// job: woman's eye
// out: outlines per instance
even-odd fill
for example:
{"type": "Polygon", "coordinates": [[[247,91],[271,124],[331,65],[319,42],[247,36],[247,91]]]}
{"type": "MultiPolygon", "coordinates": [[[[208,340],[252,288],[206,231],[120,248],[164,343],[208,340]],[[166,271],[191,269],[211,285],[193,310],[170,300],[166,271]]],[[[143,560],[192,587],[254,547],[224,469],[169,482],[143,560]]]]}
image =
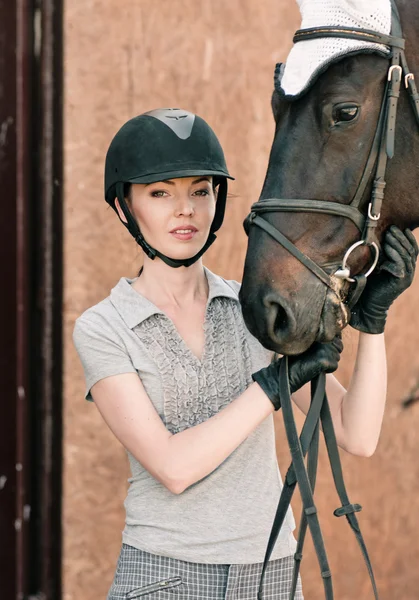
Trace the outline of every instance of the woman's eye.
{"type": "Polygon", "coordinates": [[[345,105],[336,105],[333,109],[333,119],[335,123],[345,122],[349,122],[355,120],[359,113],[359,106],[352,104],[347,104],[345,105]]]}
{"type": "Polygon", "coordinates": [[[203,190],[198,190],[193,194],[202,195],[208,195],[209,193],[210,192],[206,189],[201,189],[203,190]]]}
{"type": "Polygon", "coordinates": [[[167,193],[167,192],[160,190],[156,190],[150,193],[154,197],[163,197],[168,194],[167,193]]]}

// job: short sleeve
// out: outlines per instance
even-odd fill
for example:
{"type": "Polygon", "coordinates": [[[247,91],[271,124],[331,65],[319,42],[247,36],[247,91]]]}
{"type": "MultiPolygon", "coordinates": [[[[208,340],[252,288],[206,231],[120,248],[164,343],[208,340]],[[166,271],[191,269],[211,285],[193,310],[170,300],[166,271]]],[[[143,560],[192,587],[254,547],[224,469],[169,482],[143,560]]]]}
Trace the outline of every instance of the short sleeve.
{"type": "Polygon", "coordinates": [[[73,341],[82,364],[84,371],[86,384],[85,399],[93,401],[90,391],[93,385],[100,380],[110,376],[126,373],[137,373],[125,347],[115,331],[102,319],[100,323],[82,316],[77,319],[73,333],[73,341]]]}

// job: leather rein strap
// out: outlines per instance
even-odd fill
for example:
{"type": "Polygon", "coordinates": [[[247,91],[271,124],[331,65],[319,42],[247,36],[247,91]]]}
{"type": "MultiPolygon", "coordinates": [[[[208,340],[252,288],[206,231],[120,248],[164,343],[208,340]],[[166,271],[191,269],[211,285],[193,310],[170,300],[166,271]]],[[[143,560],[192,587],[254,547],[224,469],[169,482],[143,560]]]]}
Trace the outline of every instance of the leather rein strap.
{"type": "MultiPolygon", "coordinates": [[[[405,43],[402,34],[399,15],[395,4],[392,0],[392,35],[388,36],[370,30],[339,27],[322,27],[296,31],[294,42],[325,37],[342,37],[382,44],[392,49],[391,62],[376,131],[368,159],[356,193],[350,205],[318,200],[292,199],[264,199],[252,205],[251,212],[245,221],[245,229],[248,234],[250,225],[258,226],[284,247],[329,288],[334,289],[333,278],[323,269],[302,252],[277,229],[260,215],[271,212],[308,212],[341,216],[351,219],[362,233],[362,240],[353,245],[365,244],[376,248],[378,260],[378,244],[375,232],[380,216],[384,193],[387,162],[394,154],[395,127],[399,94],[403,75],[406,88],[409,92],[416,120],[419,126],[419,96],[413,75],[409,70],[404,52],[405,43]],[[373,172],[376,167],[371,199],[366,217],[359,209],[373,172]]],[[[287,472],[264,559],[257,600],[262,600],[263,582],[266,569],[297,484],[300,490],[303,506],[294,565],[293,577],[289,596],[290,600],[294,600],[307,526],[311,532],[324,586],[326,600],[333,600],[332,579],[313,495],[315,487],[319,445],[319,425],[321,421],[335,485],[342,506],[334,511],[335,517],[345,516],[357,539],[370,576],[375,600],[378,600],[378,593],[369,557],[356,516],[362,507],[350,502],[345,488],[339,454],[329,406],[325,391],[326,377],[324,372],[312,382],[311,403],[300,437],[297,431],[293,415],[289,382],[288,359],[285,355],[281,363],[279,378],[281,405],[292,461],[287,472]],[[307,470],[304,462],[307,455],[307,470]]],[[[349,269],[344,269],[345,259],[340,273],[335,275],[356,282],[356,289],[349,303],[353,305],[358,299],[366,284],[366,275],[356,276],[353,280],[348,276],[349,269]]]]}
{"type": "Polygon", "coordinates": [[[375,599],[378,600],[378,593],[371,564],[355,513],[362,510],[361,506],[350,502],[345,486],[337,443],[331,414],[325,389],[327,376],[323,373],[311,382],[311,405],[299,437],[293,414],[291,395],[289,384],[288,357],[284,356],[280,366],[279,380],[281,405],[286,433],[291,454],[292,462],[287,472],[268,543],[261,575],[258,593],[258,600],[263,600],[263,582],[266,569],[288,509],[297,483],[299,487],[303,505],[296,551],[294,555],[294,567],[289,599],[293,600],[295,596],[307,525],[310,530],[322,577],[326,600],[334,600],[332,578],[313,495],[315,487],[319,447],[319,422],[321,421],[334,482],[341,504],[334,512],[335,517],[345,516],[355,535],[362,552],[372,584],[375,599]],[[307,470],[303,461],[307,454],[307,470]]]}

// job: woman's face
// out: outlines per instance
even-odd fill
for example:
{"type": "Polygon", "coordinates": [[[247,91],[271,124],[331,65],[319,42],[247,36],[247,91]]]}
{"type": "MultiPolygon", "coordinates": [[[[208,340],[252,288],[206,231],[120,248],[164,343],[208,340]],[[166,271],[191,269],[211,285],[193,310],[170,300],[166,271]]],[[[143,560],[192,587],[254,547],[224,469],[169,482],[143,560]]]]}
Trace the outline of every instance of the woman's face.
{"type": "MultiPolygon", "coordinates": [[[[203,247],[208,237],[211,224],[214,218],[215,212],[216,197],[212,183],[212,176],[195,176],[184,178],[177,178],[150,184],[132,184],[130,208],[138,223],[145,240],[160,252],[175,259],[183,259],[192,257],[203,247]]],[[[116,204],[120,216],[126,222],[117,199],[116,204]]]]}

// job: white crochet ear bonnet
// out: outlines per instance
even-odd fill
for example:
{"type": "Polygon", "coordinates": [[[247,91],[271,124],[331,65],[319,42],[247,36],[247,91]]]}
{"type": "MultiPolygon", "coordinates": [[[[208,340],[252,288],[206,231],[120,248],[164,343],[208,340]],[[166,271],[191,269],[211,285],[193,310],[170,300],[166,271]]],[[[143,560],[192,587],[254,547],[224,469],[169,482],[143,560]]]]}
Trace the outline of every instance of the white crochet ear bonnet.
{"type": "MultiPolygon", "coordinates": [[[[323,38],[311,40],[301,41],[293,46],[280,75],[282,92],[287,96],[298,96],[307,89],[321,71],[325,69],[328,64],[349,53],[358,51],[377,52],[388,56],[389,50],[385,45],[343,38],[323,38]]],[[[299,5],[302,18],[301,29],[323,26],[338,26],[369,29],[388,35],[391,31],[391,5],[390,0],[297,0],[299,5]]]]}

